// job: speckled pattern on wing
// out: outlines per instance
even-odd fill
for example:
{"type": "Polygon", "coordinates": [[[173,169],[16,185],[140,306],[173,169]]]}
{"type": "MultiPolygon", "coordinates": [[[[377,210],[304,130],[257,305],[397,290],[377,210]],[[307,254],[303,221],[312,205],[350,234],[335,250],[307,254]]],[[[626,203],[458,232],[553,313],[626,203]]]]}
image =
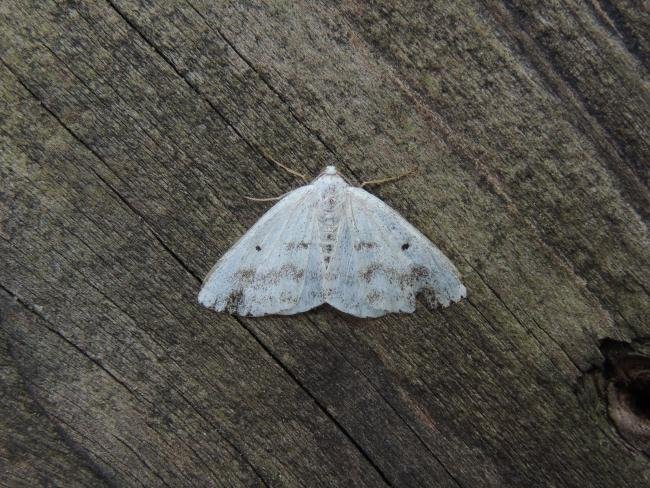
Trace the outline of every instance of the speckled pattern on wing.
{"type": "Polygon", "coordinates": [[[386,204],[361,188],[350,186],[332,167],[328,168],[310,184],[291,192],[268,211],[218,262],[206,278],[198,302],[212,309],[243,315],[296,314],[326,303],[344,312],[360,317],[377,317],[393,312],[414,312],[416,294],[421,293],[430,305],[447,306],[467,295],[453,264],[422,234],[386,204]]]}

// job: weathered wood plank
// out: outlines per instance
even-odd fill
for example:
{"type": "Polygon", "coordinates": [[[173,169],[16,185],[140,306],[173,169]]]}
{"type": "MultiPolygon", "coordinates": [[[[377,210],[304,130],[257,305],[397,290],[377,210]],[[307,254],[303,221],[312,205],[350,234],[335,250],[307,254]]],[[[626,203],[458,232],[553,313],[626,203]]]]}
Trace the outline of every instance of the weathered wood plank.
{"type": "MultiPolygon", "coordinates": [[[[5,328],[1,328],[3,350],[0,351],[0,410],[3,414],[0,420],[0,486],[15,487],[46,486],[107,486],[99,466],[86,462],[75,446],[65,442],[66,432],[48,419],[48,414],[34,400],[33,396],[27,392],[15,362],[11,356],[5,328]]],[[[14,306],[13,299],[4,290],[0,290],[1,310],[5,313],[14,306]]]]}
{"type": "Polygon", "coordinates": [[[602,13],[575,1],[548,6],[458,2],[448,5],[371,2],[336,4],[293,3],[109,2],[24,2],[0,7],[0,98],[2,204],[0,282],[7,297],[16,297],[3,322],[13,354],[6,363],[20,373],[25,391],[6,374],[25,413],[35,401],[63,437],[40,419],[44,445],[66,445],[63,464],[35,463],[25,482],[50,471],[54,480],[78,461],[80,485],[100,478],[124,486],[244,485],[549,486],[630,486],[648,478],[647,457],[627,445],[611,425],[600,397],[584,373],[603,363],[598,341],[606,337],[629,342],[648,335],[647,166],[648,95],[638,50],[603,26],[602,13]],[[252,320],[216,315],[198,308],[195,298],[201,278],[215,260],[264,210],[241,199],[242,194],[277,195],[296,183],[269,162],[267,154],[313,175],[332,161],[357,180],[398,172],[405,163],[418,166],[423,176],[376,190],[452,257],[466,277],[470,300],[447,310],[361,321],[324,308],[301,316],[252,320]]]}

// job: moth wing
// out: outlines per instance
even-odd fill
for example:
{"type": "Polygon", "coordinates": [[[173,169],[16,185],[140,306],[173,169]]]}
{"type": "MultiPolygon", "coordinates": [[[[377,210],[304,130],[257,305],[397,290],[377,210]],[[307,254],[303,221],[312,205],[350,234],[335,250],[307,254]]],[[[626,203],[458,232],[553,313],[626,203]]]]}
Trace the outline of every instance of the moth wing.
{"type": "Polygon", "coordinates": [[[243,315],[257,316],[273,314],[291,314],[305,311],[323,303],[321,251],[314,237],[317,227],[316,211],[318,204],[317,192],[310,184],[292,191],[264,214],[260,219],[216,264],[207,276],[199,294],[199,302],[208,308],[243,315]]]}
{"type": "Polygon", "coordinates": [[[414,312],[417,293],[422,293],[430,306],[440,305],[444,307],[466,296],[466,290],[459,278],[458,271],[446,256],[421,233],[393,209],[376,197],[360,188],[350,187],[346,190],[346,200],[342,208],[343,213],[336,246],[327,275],[328,303],[340,310],[361,317],[376,317],[393,312],[414,312]]]}

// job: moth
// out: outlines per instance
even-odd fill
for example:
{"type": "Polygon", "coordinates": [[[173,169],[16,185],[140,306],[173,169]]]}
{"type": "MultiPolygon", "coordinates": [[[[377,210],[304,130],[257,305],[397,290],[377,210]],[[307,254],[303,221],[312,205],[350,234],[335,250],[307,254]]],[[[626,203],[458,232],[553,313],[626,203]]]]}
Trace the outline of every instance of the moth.
{"type": "Polygon", "coordinates": [[[421,294],[430,305],[446,307],[466,296],[466,289],[460,280],[458,272],[448,258],[421,233],[390,207],[362,188],[349,184],[333,166],[327,166],[323,172],[310,183],[286,194],[219,260],[207,276],[198,297],[199,302],[208,308],[244,316],[285,315],[301,313],[326,303],[343,312],[359,317],[378,317],[390,313],[410,313],[415,311],[417,294],[421,294]]]}

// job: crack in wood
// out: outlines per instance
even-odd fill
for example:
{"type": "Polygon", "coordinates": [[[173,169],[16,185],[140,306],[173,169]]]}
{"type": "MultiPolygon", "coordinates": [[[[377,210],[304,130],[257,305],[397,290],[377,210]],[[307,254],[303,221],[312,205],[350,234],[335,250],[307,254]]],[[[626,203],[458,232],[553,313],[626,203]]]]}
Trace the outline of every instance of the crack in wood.
{"type": "Polygon", "coordinates": [[[258,336],[240,317],[234,317],[249,333],[266,353],[300,388],[314,403],[345,437],[359,452],[362,456],[376,472],[387,486],[393,486],[389,479],[388,475],[378,466],[366,449],[353,438],[346,428],[344,428],[328,409],[318,399],[291,371],[263,341],[258,336]]]}

